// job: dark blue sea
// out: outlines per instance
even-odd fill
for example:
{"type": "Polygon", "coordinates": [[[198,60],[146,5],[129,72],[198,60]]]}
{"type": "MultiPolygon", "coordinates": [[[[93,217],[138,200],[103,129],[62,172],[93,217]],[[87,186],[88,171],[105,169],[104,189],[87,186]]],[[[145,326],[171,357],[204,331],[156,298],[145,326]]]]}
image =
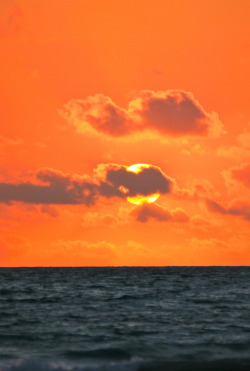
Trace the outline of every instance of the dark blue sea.
{"type": "Polygon", "coordinates": [[[0,371],[62,371],[67,370],[90,371],[161,371],[250,370],[250,267],[130,267],[119,267],[115,268],[0,268],[0,371]]]}

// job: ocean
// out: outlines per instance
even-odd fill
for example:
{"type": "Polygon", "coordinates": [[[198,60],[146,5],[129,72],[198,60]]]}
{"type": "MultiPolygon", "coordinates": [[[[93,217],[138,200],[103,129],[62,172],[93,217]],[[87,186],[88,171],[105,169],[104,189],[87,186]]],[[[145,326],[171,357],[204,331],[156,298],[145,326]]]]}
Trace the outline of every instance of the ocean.
{"type": "Polygon", "coordinates": [[[105,268],[0,268],[0,371],[62,371],[66,370],[83,371],[161,371],[250,370],[250,267],[121,267],[105,268]]]}

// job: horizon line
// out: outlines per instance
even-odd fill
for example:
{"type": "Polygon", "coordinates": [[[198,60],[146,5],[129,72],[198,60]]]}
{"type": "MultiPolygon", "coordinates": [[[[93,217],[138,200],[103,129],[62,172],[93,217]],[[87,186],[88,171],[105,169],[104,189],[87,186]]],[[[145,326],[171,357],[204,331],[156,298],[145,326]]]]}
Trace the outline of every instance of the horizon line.
{"type": "Polygon", "coordinates": [[[125,266],[0,266],[0,269],[5,269],[12,268],[10,269],[18,268],[16,269],[29,268],[204,268],[214,268],[212,267],[230,268],[235,267],[233,268],[242,267],[250,267],[250,265],[174,265],[156,266],[152,265],[152,266],[136,266],[128,265],[130,266],[123,265],[125,266]]]}

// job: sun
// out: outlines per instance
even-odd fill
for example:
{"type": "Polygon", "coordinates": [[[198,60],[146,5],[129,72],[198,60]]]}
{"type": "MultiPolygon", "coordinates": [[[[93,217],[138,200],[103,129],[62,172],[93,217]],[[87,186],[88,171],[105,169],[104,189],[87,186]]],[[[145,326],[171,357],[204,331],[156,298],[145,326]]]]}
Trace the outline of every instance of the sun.
{"type": "MultiPolygon", "coordinates": [[[[132,197],[127,197],[127,201],[133,204],[140,205],[146,203],[150,203],[154,202],[159,198],[160,194],[156,193],[145,196],[146,195],[140,195],[132,197]]],[[[141,172],[144,168],[148,168],[151,166],[147,164],[135,164],[128,167],[127,166],[127,171],[129,171],[137,174],[141,172]]]]}

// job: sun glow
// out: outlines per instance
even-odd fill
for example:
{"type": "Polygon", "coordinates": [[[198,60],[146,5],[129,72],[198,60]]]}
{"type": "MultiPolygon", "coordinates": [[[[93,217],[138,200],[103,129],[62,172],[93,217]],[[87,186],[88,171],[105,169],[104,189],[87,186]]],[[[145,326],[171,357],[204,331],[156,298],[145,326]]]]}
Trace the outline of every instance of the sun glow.
{"type": "Polygon", "coordinates": [[[143,196],[127,197],[127,201],[134,204],[138,205],[146,203],[150,203],[154,202],[158,199],[160,195],[158,194],[154,194],[147,196],[143,196]]]}
{"type": "Polygon", "coordinates": [[[139,173],[141,172],[143,168],[148,168],[151,166],[147,164],[135,164],[133,165],[132,165],[128,167],[127,166],[127,171],[133,172],[135,173],[139,173]]]}
{"type": "MultiPolygon", "coordinates": [[[[154,202],[159,198],[160,194],[156,193],[146,196],[144,195],[139,195],[132,197],[127,197],[127,201],[133,204],[139,205],[142,204],[146,203],[150,203],[154,202]]],[[[141,172],[144,168],[148,168],[151,166],[147,164],[135,164],[128,167],[127,166],[127,171],[129,171],[137,174],[141,172]]]]}

